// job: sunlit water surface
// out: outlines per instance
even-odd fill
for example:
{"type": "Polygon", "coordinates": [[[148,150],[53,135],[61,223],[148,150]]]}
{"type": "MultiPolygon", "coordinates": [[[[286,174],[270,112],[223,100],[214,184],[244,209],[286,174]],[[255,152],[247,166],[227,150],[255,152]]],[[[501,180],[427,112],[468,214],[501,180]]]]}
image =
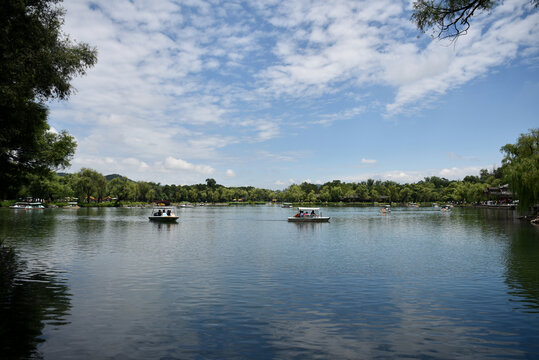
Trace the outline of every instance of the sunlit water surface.
{"type": "Polygon", "coordinates": [[[293,209],[267,206],[205,207],[179,209],[180,221],[176,224],[156,224],[148,221],[149,209],[49,209],[34,211],[0,210],[0,235],[6,244],[16,247],[25,265],[8,297],[2,300],[0,351],[8,358],[83,359],[272,358],[347,359],[383,357],[470,358],[497,356],[503,358],[539,358],[539,228],[517,220],[512,211],[459,209],[447,214],[432,208],[397,208],[389,215],[381,215],[378,208],[326,208],[322,212],[332,218],[330,223],[306,224],[287,223],[293,209]]]}

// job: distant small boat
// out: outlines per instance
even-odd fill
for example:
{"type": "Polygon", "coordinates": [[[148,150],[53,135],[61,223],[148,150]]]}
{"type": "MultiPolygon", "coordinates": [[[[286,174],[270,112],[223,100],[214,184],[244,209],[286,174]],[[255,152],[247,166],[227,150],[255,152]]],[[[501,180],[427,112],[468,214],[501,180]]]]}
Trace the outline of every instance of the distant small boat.
{"type": "Polygon", "coordinates": [[[12,209],[28,210],[37,209],[45,209],[44,205],[40,202],[31,202],[23,201],[21,202],[17,202],[13,205],[9,207],[12,209]]]}
{"type": "Polygon", "coordinates": [[[80,208],[77,202],[68,202],[68,204],[64,206],[63,207],[63,208],[68,209],[76,209],[80,208]]]}
{"type": "Polygon", "coordinates": [[[453,206],[451,205],[443,205],[440,210],[440,211],[445,212],[451,211],[453,206]]]}
{"type": "Polygon", "coordinates": [[[185,208],[192,208],[195,206],[192,204],[180,204],[180,207],[185,208]]]}
{"type": "Polygon", "coordinates": [[[391,211],[391,210],[389,206],[385,206],[385,207],[381,209],[381,213],[384,214],[390,213],[391,211]]]}
{"type": "Polygon", "coordinates": [[[292,203],[288,203],[286,202],[284,203],[283,203],[281,207],[284,208],[292,208],[292,203]]]}
{"type": "Polygon", "coordinates": [[[148,217],[150,221],[165,222],[175,222],[178,220],[179,216],[177,216],[174,212],[175,209],[171,207],[165,207],[159,206],[153,208],[150,216],[148,217]]]}
{"type": "Polygon", "coordinates": [[[298,207],[298,213],[292,217],[288,217],[288,222],[329,222],[330,217],[326,217],[322,215],[319,208],[314,208],[298,207]]]}

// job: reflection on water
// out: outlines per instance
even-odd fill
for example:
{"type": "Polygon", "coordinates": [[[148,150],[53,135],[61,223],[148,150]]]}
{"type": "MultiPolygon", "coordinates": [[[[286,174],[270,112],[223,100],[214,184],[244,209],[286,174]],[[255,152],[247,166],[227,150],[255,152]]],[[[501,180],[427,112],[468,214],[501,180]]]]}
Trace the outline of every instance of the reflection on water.
{"type": "Polygon", "coordinates": [[[513,306],[517,309],[521,309],[526,312],[539,312],[539,228],[532,226],[524,226],[513,229],[511,235],[512,240],[509,249],[507,260],[507,282],[511,289],[510,293],[513,306]]]}
{"type": "Polygon", "coordinates": [[[539,357],[539,269],[538,228],[518,222],[512,212],[458,209],[446,214],[434,209],[396,208],[384,217],[377,208],[332,208],[322,210],[332,218],[330,223],[288,223],[289,209],[262,207],[199,208],[179,209],[180,222],[165,224],[148,222],[146,209],[110,209],[48,210],[31,215],[0,210],[0,235],[17,248],[28,267],[1,310],[2,349],[15,348],[12,358],[25,358],[36,352],[49,359],[124,358],[371,358],[375,357],[470,358],[483,357],[522,358],[539,357]]]}
{"type": "Polygon", "coordinates": [[[39,344],[47,340],[43,335],[43,329],[47,326],[52,330],[58,327],[69,323],[66,319],[70,309],[70,295],[64,279],[61,278],[61,274],[56,274],[48,268],[34,268],[30,271],[22,263],[19,275],[11,285],[0,290],[0,353],[2,359],[12,359],[41,358],[41,355],[37,349],[39,344]]]}

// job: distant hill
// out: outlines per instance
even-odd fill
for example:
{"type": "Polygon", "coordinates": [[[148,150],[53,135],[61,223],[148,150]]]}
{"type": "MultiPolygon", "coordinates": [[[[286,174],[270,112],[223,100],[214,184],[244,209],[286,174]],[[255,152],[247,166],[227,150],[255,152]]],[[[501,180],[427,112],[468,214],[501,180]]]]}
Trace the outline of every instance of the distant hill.
{"type": "MultiPolygon", "coordinates": [[[[110,175],[106,175],[105,177],[108,183],[108,181],[110,181],[115,178],[123,178],[125,177],[119,174],[108,174],[110,175]]],[[[61,177],[63,177],[69,175],[73,175],[73,174],[61,172],[57,172],[57,175],[61,177]]],[[[133,182],[133,181],[127,178],[128,181],[133,182]]]]}
{"type": "MultiPolygon", "coordinates": [[[[111,175],[106,175],[105,177],[107,181],[111,181],[112,179],[119,178],[123,178],[125,177],[119,174],[109,174],[111,175]]],[[[132,181],[133,180],[127,179],[128,181],[132,181]]]]}

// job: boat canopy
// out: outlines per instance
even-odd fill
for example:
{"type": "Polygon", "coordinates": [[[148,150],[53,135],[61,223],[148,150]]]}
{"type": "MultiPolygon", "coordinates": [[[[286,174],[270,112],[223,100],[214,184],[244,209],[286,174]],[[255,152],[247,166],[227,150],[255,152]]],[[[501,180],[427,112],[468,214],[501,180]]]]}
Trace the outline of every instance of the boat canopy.
{"type": "Polygon", "coordinates": [[[301,211],[318,211],[321,209],[319,208],[303,207],[298,207],[298,210],[301,211]]]}

